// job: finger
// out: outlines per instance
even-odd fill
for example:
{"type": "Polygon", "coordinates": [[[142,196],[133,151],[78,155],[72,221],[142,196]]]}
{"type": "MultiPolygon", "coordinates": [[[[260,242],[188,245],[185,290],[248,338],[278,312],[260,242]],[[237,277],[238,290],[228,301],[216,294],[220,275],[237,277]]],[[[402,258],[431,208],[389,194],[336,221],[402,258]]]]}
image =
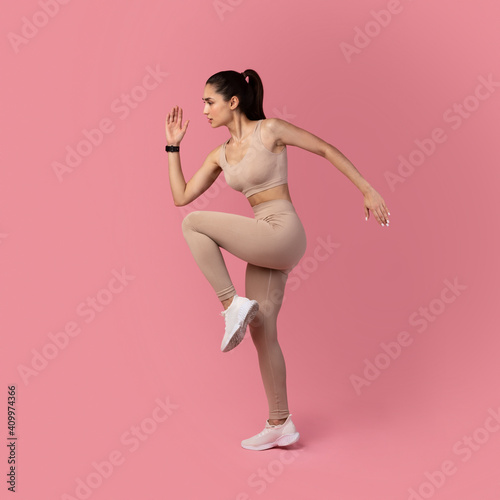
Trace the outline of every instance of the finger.
{"type": "Polygon", "coordinates": [[[387,226],[388,224],[387,218],[386,218],[384,213],[383,213],[382,209],[379,209],[379,215],[380,221],[383,226],[387,226]]]}
{"type": "Polygon", "coordinates": [[[373,208],[372,211],[374,215],[377,222],[382,225],[383,222],[380,216],[380,214],[377,208],[373,208]]]}
{"type": "Polygon", "coordinates": [[[387,226],[389,223],[388,212],[386,206],[385,208],[385,205],[381,207],[381,212],[387,226]]]}

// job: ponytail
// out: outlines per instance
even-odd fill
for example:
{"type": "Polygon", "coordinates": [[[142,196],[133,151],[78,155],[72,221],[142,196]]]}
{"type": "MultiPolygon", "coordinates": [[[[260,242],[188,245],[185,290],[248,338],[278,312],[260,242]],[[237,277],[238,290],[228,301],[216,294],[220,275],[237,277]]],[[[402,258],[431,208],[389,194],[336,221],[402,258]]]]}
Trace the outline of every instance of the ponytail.
{"type": "Polygon", "coordinates": [[[210,77],[206,83],[214,86],[217,93],[221,94],[226,102],[234,96],[238,97],[239,101],[239,106],[248,119],[253,120],[265,119],[263,108],[263,84],[257,72],[251,69],[248,69],[242,73],[230,70],[218,72],[210,77]]]}
{"type": "Polygon", "coordinates": [[[248,77],[248,85],[250,86],[252,94],[251,104],[247,109],[247,117],[254,120],[265,119],[263,108],[263,97],[264,91],[262,81],[257,72],[251,69],[247,69],[242,73],[245,79],[248,77]]]}

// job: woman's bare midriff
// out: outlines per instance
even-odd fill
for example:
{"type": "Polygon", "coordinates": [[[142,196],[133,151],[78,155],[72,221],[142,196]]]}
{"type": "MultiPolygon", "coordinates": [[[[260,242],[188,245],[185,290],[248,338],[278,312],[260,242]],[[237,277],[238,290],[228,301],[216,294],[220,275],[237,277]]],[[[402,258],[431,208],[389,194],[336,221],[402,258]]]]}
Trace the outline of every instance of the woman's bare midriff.
{"type": "Polygon", "coordinates": [[[292,202],[288,188],[288,184],[283,184],[278,186],[262,191],[251,196],[247,198],[251,206],[253,207],[258,204],[276,199],[284,199],[288,200],[292,202]]]}

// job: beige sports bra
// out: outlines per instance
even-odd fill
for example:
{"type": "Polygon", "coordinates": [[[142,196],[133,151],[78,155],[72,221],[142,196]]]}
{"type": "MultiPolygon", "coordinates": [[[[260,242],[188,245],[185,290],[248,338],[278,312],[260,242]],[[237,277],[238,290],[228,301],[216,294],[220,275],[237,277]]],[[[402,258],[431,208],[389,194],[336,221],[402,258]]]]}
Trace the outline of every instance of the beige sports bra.
{"type": "Polygon", "coordinates": [[[286,146],[280,153],[274,153],[268,150],[262,142],[260,135],[260,127],[263,119],[257,121],[247,152],[241,161],[235,165],[230,165],[226,159],[226,145],[229,140],[222,144],[220,152],[220,159],[219,163],[224,173],[225,179],[228,185],[234,189],[243,193],[247,198],[261,191],[287,183],[287,153],[286,146]]]}

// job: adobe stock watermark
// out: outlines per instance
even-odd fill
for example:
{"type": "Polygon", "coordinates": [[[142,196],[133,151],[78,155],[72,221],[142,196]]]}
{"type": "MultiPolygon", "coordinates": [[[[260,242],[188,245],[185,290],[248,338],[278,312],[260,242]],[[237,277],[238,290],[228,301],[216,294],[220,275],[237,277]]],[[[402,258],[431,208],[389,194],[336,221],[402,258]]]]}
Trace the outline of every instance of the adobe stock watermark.
{"type": "Polygon", "coordinates": [[[242,4],[244,0],[213,0],[212,4],[220,20],[224,21],[225,14],[234,11],[234,7],[238,6],[242,4]]]}
{"type": "Polygon", "coordinates": [[[339,45],[341,51],[348,63],[351,63],[354,55],[359,55],[364,49],[370,45],[373,40],[381,34],[383,30],[387,28],[392,21],[395,15],[400,14],[403,10],[403,6],[399,0],[389,0],[386,5],[386,9],[382,9],[377,11],[373,10],[369,11],[372,17],[361,29],[358,25],[354,29],[355,34],[352,43],[342,42],[339,45]]]}
{"type": "MultiPolygon", "coordinates": [[[[500,430],[500,407],[496,409],[490,407],[487,411],[488,415],[481,426],[475,428],[473,432],[464,436],[454,443],[452,448],[452,452],[455,456],[460,457],[462,463],[468,462],[476,452],[480,450],[490,439],[492,435],[500,430]]],[[[438,470],[424,471],[425,480],[420,483],[416,488],[411,487],[408,490],[409,495],[408,500],[425,500],[433,497],[435,493],[445,485],[449,478],[458,472],[459,465],[450,459],[445,459],[438,468],[438,470]]]]}
{"type": "MultiPolygon", "coordinates": [[[[362,375],[351,374],[349,379],[357,395],[361,395],[363,387],[368,387],[381,376],[382,372],[387,370],[402,354],[404,349],[412,345],[414,339],[410,333],[406,331],[401,331],[393,341],[379,343],[380,351],[372,360],[367,358],[364,359],[364,367],[362,375]]],[[[434,322],[468,287],[459,283],[456,276],[452,282],[447,279],[444,280],[445,287],[441,291],[439,297],[431,300],[427,306],[422,306],[416,311],[411,314],[408,319],[409,325],[416,328],[417,333],[422,333],[428,328],[429,324],[434,322]]]]}
{"type": "MultiPolygon", "coordinates": [[[[248,486],[254,489],[254,492],[260,495],[266,491],[270,485],[274,483],[278,477],[282,475],[287,466],[293,463],[300,455],[299,451],[295,450],[281,450],[278,458],[271,460],[266,467],[260,467],[248,477],[247,482],[248,486]]],[[[252,493],[241,492],[236,495],[235,500],[250,500],[252,493]]]]}
{"type": "Polygon", "coordinates": [[[21,47],[27,45],[39,32],[43,28],[59,13],[61,5],[67,5],[71,0],[39,0],[37,4],[41,7],[33,14],[29,18],[24,15],[21,19],[22,25],[20,30],[21,34],[10,32],[6,35],[10,43],[13,50],[16,54],[19,53],[21,47]]]}
{"type": "MultiPolygon", "coordinates": [[[[31,349],[32,357],[29,365],[19,364],[17,367],[18,372],[25,386],[27,386],[31,377],[36,377],[46,368],[52,360],[56,359],[60,352],[67,348],[71,340],[79,335],[82,331],[82,326],[77,321],[73,320],[67,322],[62,330],[47,333],[50,342],[46,342],[41,349],[31,349]]],[[[76,316],[83,319],[84,323],[88,324],[94,321],[115,299],[117,295],[122,293],[136,276],[129,275],[123,267],[120,272],[114,269],[111,272],[113,277],[109,280],[106,286],[98,290],[93,296],[89,296],[77,305],[75,311],[76,316]]]]}
{"type": "MultiPolygon", "coordinates": [[[[413,140],[417,147],[405,156],[399,154],[398,158],[397,173],[388,170],[383,173],[391,192],[394,192],[396,185],[405,183],[407,179],[413,175],[417,167],[422,166],[428,158],[435,153],[439,145],[444,144],[449,138],[444,128],[436,127],[425,138],[413,140]]],[[[444,123],[449,124],[452,131],[458,130],[472,115],[478,111],[482,103],[491,98],[500,85],[500,81],[495,81],[493,75],[489,74],[487,78],[481,75],[477,77],[479,81],[472,93],[468,94],[461,102],[456,102],[445,110],[442,116],[444,123]]]]}
{"type": "Polygon", "coordinates": [[[291,291],[296,291],[304,281],[309,279],[311,275],[315,273],[319,269],[320,265],[331,257],[336,249],[340,247],[340,243],[332,241],[331,235],[327,235],[326,237],[318,236],[316,239],[316,243],[312,255],[304,256],[294,269],[289,273],[288,280],[288,285],[291,291]]]}
{"type": "Polygon", "coordinates": [[[275,107],[272,110],[275,116],[274,117],[287,121],[291,121],[292,119],[296,118],[296,115],[289,113],[288,114],[287,107],[283,106],[281,110],[275,107]]]}
{"type": "Polygon", "coordinates": [[[105,481],[109,479],[116,469],[125,463],[128,455],[138,450],[144,442],[148,440],[158,429],[160,425],[172,416],[173,412],[179,408],[178,404],[171,403],[169,397],[163,398],[158,397],[155,401],[156,405],[149,416],[144,418],[138,425],[132,425],[121,434],[120,441],[121,447],[112,450],[104,460],[100,461],[93,461],[91,464],[91,471],[83,477],[79,476],[75,478],[76,485],[73,494],[62,493],[61,500],[85,500],[91,497],[94,491],[100,487],[105,481]]]}
{"type": "MultiPolygon", "coordinates": [[[[63,162],[53,161],[51,165],[54,172],[59,182],[64,180],[63,176],[72,172],[82,163],[83,159],[87,157],[98,147],[103,143],[105,136],[113,132],[116,128],[113,118],[107,117],[103,117],[95,127],[88,129],[86,128],[82,130],[82,138],[74,145],[67,145],[65,157],[63,162]]],[[[154,90],[162,83],[169,73],[163,72],[157,64],[156,67],[147,66],[146,71],[140,83],[132,88],[128,93],[123,93],[117,98],[112,101],[110,105],[110,111],[116,115],[123,121],[129,116],[133,109],[136,109],[148,96],[154,90]]]]}

